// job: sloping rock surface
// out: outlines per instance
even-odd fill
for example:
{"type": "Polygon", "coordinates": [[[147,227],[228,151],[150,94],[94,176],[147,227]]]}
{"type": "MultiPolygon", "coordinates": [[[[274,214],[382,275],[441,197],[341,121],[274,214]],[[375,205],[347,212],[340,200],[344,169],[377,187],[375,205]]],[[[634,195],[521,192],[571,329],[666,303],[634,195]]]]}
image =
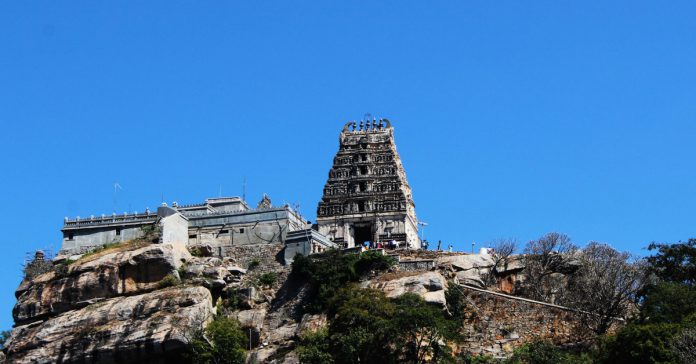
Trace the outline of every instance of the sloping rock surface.
{"type": "Polygon", "coordinates": [[[179,244],[151,244],[138,249],[105,254],[95,259],[69,264],[61,275],[54,271],[43,274],[30,281],[24,281],[16,292],[17,302],[13,310],[13,316],[16,323],[22,325],[74,309],[79,309],[99,300],[124,295],[130,295],[148,292],[157,288],[158,282],[168,275],[178,276],[177,270],[183,261],[191,258],[185,247],[179,244]]]}
{"type": "Polygon", "coordinates": [[[420,295],[426,302],[438,305],[443,307],[446,305],[445,292],[447,287],[447,283],[445,279],[439,272],[430,271],[415,275],[411,275],[386,281],[367,281],[362,284],[363,287],[368,287],[378,289],[383,291],[387,297],[392,298],[397,297],[406,293],[414,293],[420,295]]]}
{"type": "Polygon", "coordinates": [[[53,317],[44,322],[15,327],[7,344],[7,363],[101,363],[138,362],[154,363],[167,361],[171,362],[188,342],[192,330],[213,314],[212,299],[209,291],[202,287],[175,287],[135,296],[114,298],[53,317]]]}
{"type": "Polygon", "coordinates": [[[484,268],[488,268],[494,265],[494,260],[490,255],[472,254],[469,255],[465,254],[460,255],[444,256],[437,259],[437,265],[444,266],[451,265],[456,270],[466,270],[484,268]]]}

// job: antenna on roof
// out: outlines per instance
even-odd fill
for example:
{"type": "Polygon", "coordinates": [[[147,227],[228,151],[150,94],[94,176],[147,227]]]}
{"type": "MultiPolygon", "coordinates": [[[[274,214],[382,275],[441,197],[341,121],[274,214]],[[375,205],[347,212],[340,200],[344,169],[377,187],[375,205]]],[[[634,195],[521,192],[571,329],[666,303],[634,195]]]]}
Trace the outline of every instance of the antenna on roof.
{"type": "Polygon", "coordinates": [[[246,177],[244,177],[243,182],[243,193],[242,200],[246,202],[246,190],[247,182],[246,177]]]}
{"type": "Polygon", "coordinates": [[[113,203],[113,212],[115,212],[117,207],[117,192],[122,189],[121,185],[117,182],[115,182],[113,186],[114,186],[113,203]]]}

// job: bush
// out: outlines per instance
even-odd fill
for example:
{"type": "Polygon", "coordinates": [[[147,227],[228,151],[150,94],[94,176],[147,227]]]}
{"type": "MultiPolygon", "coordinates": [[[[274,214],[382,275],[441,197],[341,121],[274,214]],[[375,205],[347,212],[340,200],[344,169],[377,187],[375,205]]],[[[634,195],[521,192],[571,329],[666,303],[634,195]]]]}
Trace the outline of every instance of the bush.
{"type": "Polygon", "coordinates": [[[180,267],[177,270],[178,273],[181,280],[185,280],[183,279],[185,278],[187,273],[188,265],[187,263],[182,263],[180,267]]]}
{"type": "Polygon", "coordinates": [[[55,266],[54,269],[55,272],[57,277],[67,277],[69,273],[69,265],[65,263],[62,263],[55,266]]]}
{"type": "Polygon", "coordinates": [[[158,282],[158,288],[161,288],[160,289],[179,285],[181,282],[179,278],[172,274],[168,274],[170,275],[165,276],[162,280],[158,282]]]}
{"type": "Polygon", "coordinates": [[[307,308],[310,312],[319,312],[326,308],[327,304],[342,287],[351,282],[356,282],[367,273],[378,270],[385,270],[395,264],[394,259],[374,252],[370,252],[362,254],[343,254],[337,250],[332,250],[321,256],[313,258],[297,255],[292,263],[292,274],[295,278],[307,281],[312,287],[310,303],[307,308]]]}
{"type": "Polygon", "coordinates": [[[246,354],[245,349],[248,343],[247,338],[238,321],[234,319],[221,316],[217,316],[208,326],[207,328],[196,335],[191,344],[191,349],[189,356],[192,363],[201,364],[240,364],[244,363],[246,354]]]}
{"type": "Polygon", "coordinates": [[[381,252],[374,250],[370,250],[359,255],[359,259],[354,262],[354,268],[355,272],[359,277],[374,271],[387,271],[395,262],[393,258],[382,254],[381,252]]]}
{"type": "Polygon", "coordinates": [[[193,246],[188,248],[191,255],[195,257],[202,257],[206,256],[206,255],[202,248],[198,246],[193,246]]]}
{"type": "Polygon", "coordinates": [[[335,363],[329,351],[329,338],[327,329],[323,329],[313,332],[308,332],[303,335],[297,350],[298,355],[301,363],[306,364],[330,364],[335,363]]]}
{"type": "Polygon", "coordinates": [[[673,363],[676,359],[674,354],[671,349],[670,344],[674,335],[679,332],[679,325],[673,324],[648,324],[644,325],[630,324],[621,329],[616,335],[612,336],[606,337],[602,343],[598,360],[600,362],[616,364],[629,363],[673,363]]]}
{"type": "Polygon", "coordinates": [[[248,265],[248,269],[251,269],[249,270],[256,268],[260,265],[260,260],[256,258],[254,258],[254,259],[250,261],[248,265]]]}
{"type": "Polygon", "coordinates": [[[221,297],[222,301],[222,306],[227,309],[234,310],[241,308],[241,303],[240,293],[238,288],[226,287],[228,288],[223,289],[221,297]]]}
{"type": "Polygon", "coordinates": [[[489,364],[498,363],[498,361],[489,355],[472,355],[467,353],[460,356],[460,361],[464,364],[489,364]]]}
{"type": "Polygon", "coordinates": [[[690,287],[681,283],[669,283],[665,282],[652,287],[647,290],[646,295],[641,308],[641,321],[647,323],[680,323],[688,316],[696,312],[696,288],[690,287]]]}
{"type": "Polygon", "coordinates": [[[691,327],[683,330],[673,338],[671,345],[671,349],[679,363],[693,363],[696,359],[696,327],[691,327]]]}
{"type": "Polygon", "coordinates": [[[514,350],[513,355],[504,362],[508,364],[584,364],[591,364],[593,361],[587,353],[576,354],[564,350],[550,343],[542,341],[537,341],[520,347],[514,350]]]}
{"type": "Polygon", "coordinates": [[[443,345],[448,328],[445,323],[446,319],[442,309],[429,305],[417,294],[408,293],[392,300],[388,299],[381,291],[370,289],[362,289],[355,285],[350,285],[338,291],[330,303],[329,314],[328,350],[335,363],[349,363],[364,362],[388,364],[393,363],[422,363],[428,357],[428,362],[437,363],[453,361],[448,345],[443,345]]]}
{"type": "Polygon", "coordinates": [[[273,272],[266,272],[268,273],[263,273],[259,278],[259,284],[265,286],[273,286],[276,282],[278,278],[278,277],[277,273],[273,272]]]}
{"type": "Polygon", "coordinates": [[[31,280],[40,275],[49,272],[53,269],[53,264],[50,260],[46,260],[42,251],[37,251],[33,260],[25,264],[24,268],[23,266],[24,279],[31,280]]]}

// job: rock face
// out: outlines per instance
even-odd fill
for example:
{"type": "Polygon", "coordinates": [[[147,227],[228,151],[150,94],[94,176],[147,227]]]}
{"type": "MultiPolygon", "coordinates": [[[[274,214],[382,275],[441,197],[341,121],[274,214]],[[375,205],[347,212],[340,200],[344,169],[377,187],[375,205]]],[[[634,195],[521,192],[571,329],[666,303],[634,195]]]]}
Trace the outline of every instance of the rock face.
{"type": "MultiPolygon", "coordinates": [[[[280,265],[277,258],[279,246],[270,244],[253,252],[254,246],[223,250],[230,256],[192,257],[182,244],[154,244],[145,241],[93,254],[22,283],[16,293],[17,303],[13,311],[16,325],[0,357],[1,363],[177,363],[194,333],[203,329],[207,321],[217,314],[236,318],[251,344],[247,362],[297,364],[299,360],[296,350],[304,333],[329,326],[326,314],[308,315],[304,308],[312,297],[312,285],[300,279],[289,279],[290,267],[280,265]],[[259,278],[271,271],[277,279],[273,285],[262,285],[259,278]],[[183,278],[182,282],[166,277],[183,278]]],[[[489,272],[494,263],[490,256],[417,251],[405,251],[406,258],[387,272],[375,273],[361,286],[381,290],[391,299],[408,292],[417,294],[430,304],[445,308],[448,284],[460,284],[474,313],[465,312],[464,319],[470,340],[453,346],[453,350],[504,356],[515,347],[540,337],[562,344],[571,343],[580,338],[578,327],[572,325],[573,313],[566,309],[468,286],[483,284],[482,277],[489,272]]],[[[507,266],[497,268],[498,272],[514,272],[521,269],[520,261],[511,261],[507,266]]]]}
{"type": "Polygon", "coordinates": [[[178,276],[178,269],[184,260],[191,258],[185,247],[179,244],[151,244],[134,250],[109,253],[84,262],[79,261],[66,266],[60,274],[54,271],[41,275],[30,281],[24,281],[16,292],[17,302],[13,310],[13,316],[17,324],[22,325],[70,310],[82,308],[93,302],[122,295],[130,295],[148,292],[157,288],[159,282],[168,275],[178,276]]]}
{"type": "Polygon", "coordinates": [[[488,355],[498,358],[508,357],[513,349],[521,345],[540,340],[562,345],[582,342],[593,336],[581,323],[580,316],[572,310],[549,304],[510,296],[479,289],[464,288],[467,300],[475,309],[476,314],[465,314],[464,328],[467,339],[459,345],[459,350],[471,353],[488,355]]]}
{"type": "Polygon", "coordinates": [[[163,362],[180,351],[188,342],[190,331],[200,326],[203,321],[211,317],[213,313],[212,300],[209,291],[202,287],[175,287],[135,296],[114,298],[77,310],[64,313],[42,322],[18,327],[14,329],[7,345],[7,361],[13,363],[97,362],[102,363],[131,362],[163,362]]]}
{"type": "Polygon", "coordinates": [[[432,271],[378,282],[372,281],[367,281],[362,284],[363,287],[368,287],[378,289],[383,291],[387,297],[392,298],[397,297],[405,293],[414,293],[420,295],[426,302],[444,307],[446,305],[445,292],[447,287],[447,283],[444,277],[438,272],[432,271]]]}

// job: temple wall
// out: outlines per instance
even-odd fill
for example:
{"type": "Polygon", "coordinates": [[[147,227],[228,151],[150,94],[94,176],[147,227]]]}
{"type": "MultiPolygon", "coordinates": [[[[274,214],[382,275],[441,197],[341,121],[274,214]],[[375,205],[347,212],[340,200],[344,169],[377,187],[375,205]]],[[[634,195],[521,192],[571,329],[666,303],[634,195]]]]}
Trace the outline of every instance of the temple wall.
{"type": "Polygon", "coordinates": [[[213,246],[228,246],[258,244],[283,243],[288,232],[293,226],[286,220],[279,220],[277,221],[269,221],[254,223],[242,223],[229,226],[217,225],[206,227],[189,227],[188,232],[188,241],[189,245],[207,244],[213,246]]]}
{"type": "Polygon", "coordinates": [[[185,244],[188,240],[188,220],[182,215],[178,213],[162,218],[160,225],[162,228],[162,243],[168,244],[171,243],[176,243],[185,244]]]}
{"type": "Polygon", "coordinates": [[[120,227],[120,236],[116,227],[108,227],[92,229],[76,230],[64,233],[67,235],[63,238],[61,250],[74,254],[82,254],[101,246],[108,244],[123,242],[142,237],[144,233],[140,226],[120,227]],[[69,238],[72,233],[72,240],[69,238]]]}

